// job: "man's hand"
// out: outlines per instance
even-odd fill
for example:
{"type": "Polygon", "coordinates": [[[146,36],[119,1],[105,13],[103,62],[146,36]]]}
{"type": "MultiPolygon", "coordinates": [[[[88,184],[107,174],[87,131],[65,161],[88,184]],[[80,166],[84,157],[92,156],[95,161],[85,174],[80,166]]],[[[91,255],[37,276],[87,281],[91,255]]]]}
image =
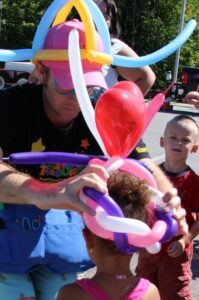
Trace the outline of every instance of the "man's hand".
{"type": "Polygon", "coordinates": [[[181,234],[186,235],[188,232],[188,225],[186,222],[185,215],[186,217],[186,211],[181,207],[181,203],[180,199],[177,194],[177,190],[174,188],[171,189],[171,190],[164,195],[163,201],[166,202],[165,210],[168,211],[172,211],[173,215],[173,217],[177,220],[178,224],[178,231],[177,235],[181,234]]]}
{"type": "Polygon", "coordinates": [[[32,189],[34,198],[36,190],[36,199],[33,203],[41,209],[47,209],[54,208],[61,209],[74,210],[80,213],[83,211],[89,214],[94,215],[95,213],[90,207],[80,200],[79,195],[80,191],[85,187],[93,188],[103,193],[108,193],[106,182],[109,176],[105,169],[101,166],[97,165],[90,165],[87,167],[75,177],[64,180],[54,184],[43,185],[43,183],[37,183],[35,186],[35,182],[29,183],[29,187],[32,189]]]}
{"type": "Polygon", "coordinates": [[[199,92],[197,91],[192,91],[188,93],[187,94],[184,99],[184,102],[191,104],[193,104],[198,110],[199,108],[199,92]]]}

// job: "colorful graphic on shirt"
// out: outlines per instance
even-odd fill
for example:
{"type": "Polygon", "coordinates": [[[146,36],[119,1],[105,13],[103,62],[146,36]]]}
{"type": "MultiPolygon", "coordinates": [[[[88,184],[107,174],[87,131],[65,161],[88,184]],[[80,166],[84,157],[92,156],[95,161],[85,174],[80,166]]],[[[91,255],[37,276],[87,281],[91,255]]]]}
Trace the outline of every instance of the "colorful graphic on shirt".
{"type": "MultiPolygon", "coordinates": [[[[56,182],[67,178],[70,177],[76,176],[83,168],[82,166],[72,166],[67,164],[51,163],[49,164],[43,164],[39,166],[37,164],[37,168],[35,165],[35,172],[34,173],[39,180],[47,182],[56,182]],[[35,174],[37,173],[38,175],[35,174]]],[[[46,148],[46,147],[42,142],[42,138],[41,138],[32,144],[32,152],[43,152],[46,148]]],[[[88,138],[81,139],[79,148],[83,150],[80,152],[84,152],[84,150],[87,150],[90,145],[88,138]]],[[[32,173],[28,170],[23,170],[27,173],[32,173]]]]}
{"type": "Polygon", "coordinates": [[[87,138],[82,140],[81,139],[81,143],[80,147],[84,148],[86,150],[90,145],[90,144],[87,138]]]}
{"type": "Polygon", "coordinates": [[[72,177],[78,174],[82,169],[82,167],[80,166],[72,166],[65,164],[44,164],[40,166],[39,179],[43,181],[51,181],[52,183],[52,177],[54,182],[65,178],[72,177]]]}
{"type": "Polygon", "coordinates": [[[32,152],[43,151],[45,150],[45,147],[42,142],[42,139],[41,138],[34,143],[32,143],[32,152]]]}

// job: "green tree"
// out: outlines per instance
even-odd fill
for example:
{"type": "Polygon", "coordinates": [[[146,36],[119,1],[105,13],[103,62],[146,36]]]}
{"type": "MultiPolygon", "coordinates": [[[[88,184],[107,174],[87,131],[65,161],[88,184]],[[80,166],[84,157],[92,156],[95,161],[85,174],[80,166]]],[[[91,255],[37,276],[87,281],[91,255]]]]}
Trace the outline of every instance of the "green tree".
{"type": "Polygon", "coordinates": [[[32,41],[38,24],[40,20],[46,9],[52,1],[48,0],[39,0],[35,1],[25,0],[3,0],[2,20],[1,43],[1,48],[15,49],[31,47],[32,41]]]}
{"type": "MultiPolygon", "coordinates": [[[[181,12],[182,2],[181,0],[163,0],[159,1],[155,0],[151,1],[125,0],[126,1],[117,0],[118,7],[120,8],[120,22],[122,30],[122,39],[128,43],[140,55],[145,55],[161,48],[175,38],[179,30],[179,24],[181,12]]],[[[198,25],[191,37],[183,46],[181,50],[179,65],[179,78],[180,80],[183,66],[199,67],[199,53],[198,49],[199,31],[199,25],[198,25]]],[[[151,66],[157,75],[157,78],[155,86],[158,88],[164,88],[166,83],[165,78],[166,72],[169,70],[174,70],[175,60],[175,53],[162,61],[151,66]]],[[[187,2],[184,20],[186,24],[191,19],[199,20],[199,9],[198,0],[189,0],[187,2]]]]}

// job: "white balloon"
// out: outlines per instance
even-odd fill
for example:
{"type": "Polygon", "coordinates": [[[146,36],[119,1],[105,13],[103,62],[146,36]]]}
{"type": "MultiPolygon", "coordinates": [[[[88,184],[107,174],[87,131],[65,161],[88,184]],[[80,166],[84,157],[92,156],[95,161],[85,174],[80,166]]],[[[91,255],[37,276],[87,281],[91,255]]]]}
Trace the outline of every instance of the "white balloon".
{"type": "Polygon", "coordinates": [[[72,78],[75,91],[78,101],[80,107],[85,120],[90,130],[101,148],[102,152],[103,150],[104,155],[108,157],[108,154],[105,148],[102,140],[96,126],[95,121],[95,113],[91,103],[85,83],[83,75],[83,71],[81,61],[81,56],[79,46],[79,35],[77,29],[72,29],[69,35],[69,39],[68,50],[70,70],[72,78]]]}
{"type": "MultiPolygon", "coordinates": [[[[153,193],[152,200],[152,202],[156,204],[158,206],[163,209],[165,208],[166,204],[163,200],[164,194],[160,191],[153,187],[149,186],[148,185],[149,190],[153,193]]],[[[176,210],[175,208],[170,208],[170,212],[173,214],[175,214],[176,210]]]]}
{"type": "MultiPolygon", "coordinates": [[[[166,224],[160,220],[159,223],[161,227],[159,233],[161,232],[161,235],[159,235],[154,238],[148,237],[152,229],[145,223],[139,220],[128,218],[115,217],[108,215],[102,207],[98,206],[96,209],[96,213],[95,218],[100,227],[109,232],[125,233],[128,234],[128,239],[129,243],[135,246],[141,247],[145,247],[149,253],[154,254],[159,252],[161,248],[161,244],[159,242],[160,238],[165,232],[166,228],[166,224]]],[[[98,226],[99,236],[103,237],[103,231],[100,231],[98,226]]],[[[158,224],[155,231],[157,232],[158,224]]],[[[93,226],[95,226],[93,222],[93,226]]],[[[112,237],[113,240],[113,234],[112,237]]]]}
{"type": "Polygon", "coordinates": [[[107,171],[110,174],[117,170],[123,165],[124,161],[122,158],[115,156],[112,157],[111,156],[107,162],[105,162],[104,167],[107,171]]]}
{"type": "Polygon", "coordinates": [[[110,216],[100,207],[97,207],[96,214],[96,218],[98,222],[104,229],[112,232],[127,233],[135,234],[144,235],[150,232],[151,230],[149,226],[145,223],[139,220],[127,218],[125,218],[110,216]]]}
{"type": "Polygon", "coordinates": [[[159,253],[159,252],[161,249],[161,244],[158,242],[157,242],[151,246],[146,247],[146,249],[149,253],[154,254],[159,253]]]}

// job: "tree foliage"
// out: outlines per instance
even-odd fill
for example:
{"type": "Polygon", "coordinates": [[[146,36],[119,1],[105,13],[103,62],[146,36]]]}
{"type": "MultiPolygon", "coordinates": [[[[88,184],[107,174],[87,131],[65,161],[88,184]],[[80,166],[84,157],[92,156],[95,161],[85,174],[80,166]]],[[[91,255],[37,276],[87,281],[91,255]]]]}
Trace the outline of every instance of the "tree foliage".
{"type": "MultiPolygon", "coordinates": [[[[145,55],[159,49],[170,42],[178,34],[180,17],[181,13],[182,1],[178,0],[116,0],[120,14],[120,21],[122,32],[122,39],[126,42],[140,55],[145,55]]],[[[27,48],[31,47],[32,42],[36,29],[41,18],[45,11],[53,0],[2,0],[3,6],[1,23],[0,48],[14,49],[27,48]]],[[[199,53],[198,49],[199,33],[199,24],[192,36],[181,49],[179,67],[179,80],[181,76],[181,70],[183,66],[199,67],[199,53]]],[[[168,70],[174,70],[175,60],[175,53],[164,60],[152,66],[157,76],[156,86],[163,87],[165,83],[165,75],[168,70]]],[[[187,0],[185,15],[185,24],[191,19],[199,20],[199,9],[198,0],[187,0]]]]}
{"type": "MultiPolygon", "coordinates": [[[[175,38],[179,31],[179,26],[181,15],[183,1],[179,0],[174,1],[172,0],[153,0],[149,1],[127,0],[117,0],[117,3],[120,9],[120,22],[122,30],[122,39],[128,43],[140,55],[145,55],[161,48],[175,38]]],[[[199,25],[198,25],[191,37],[183,46],[180,51],[178,79],[181,79],[182,68],[185,66],[195,67],[199,67],[199,53],[198,49],[199,33],[199,25]]],[[[170,70],[174,71],[176,54],[175,53],[162,61],[152,66],[157,76],[156,87],[164,87],[165,83],[165,76],[167,71],[170,70]]],[[[191,19],[199,20],[199,9],[198,0],[188,0],[186,6],[184,21],[185,24],[191,19]]]]}

